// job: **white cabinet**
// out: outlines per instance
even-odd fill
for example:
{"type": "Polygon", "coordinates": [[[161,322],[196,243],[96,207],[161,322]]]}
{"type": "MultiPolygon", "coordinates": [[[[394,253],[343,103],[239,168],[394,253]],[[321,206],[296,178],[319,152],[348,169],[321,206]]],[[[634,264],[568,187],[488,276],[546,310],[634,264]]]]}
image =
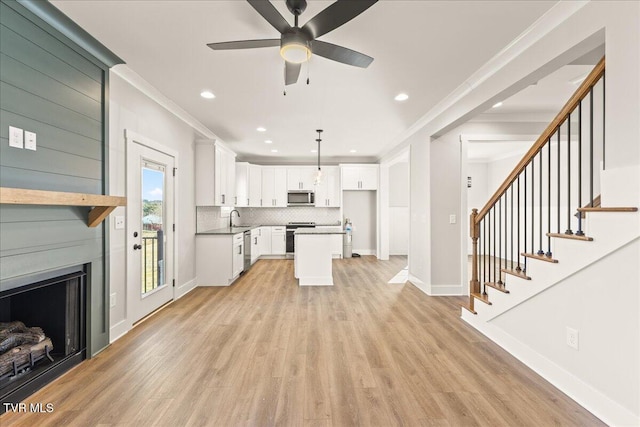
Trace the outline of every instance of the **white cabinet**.
{"type": "Polygon", "coordinates": [[[244,237],[243,233],[233,235],[233,256],[232,261],[233,273],[233,277],[237,277],[243,271],[244,265],[244,237]]]}
{"type": "Polygon", "coordinates": [[[198,286],[228,286],[237,278],[242,271],[244,266],[244,249],[243,234],[239,233],[234,235],[226,234],[222,235],[196,235],[196,274],[198,278],[198,286]]]}
{"type": "Polygon", "coordinates": [[[340,169],[336,166],[329,166],[325,167],[322,167],[322,182],[315,187],[315,207],[340,207],[340,194],[341,190],[340,179],[340,169]]]}
{"type": "MultiPolygon", "coordinates": [[[[332,258],[343,258],[343,234],[330,234],[331,246],[331,250],[332,258]]],[[[316,228],[321,229],[333,230],[338,231],[342,230],[342,226],[316,226],[316,228]]]]}
{"type": "Polygon", "coordinates": [[[310,191],[314,191],[315,176],[317,169],[314,167],[289,167],[287,170],[287,191],[294,191],[303,190],[310,191]]]}
{"type": "Polygon", "coordinates": [[[342,190],[378,190],[378,165],[370,165],[364,164],[362,165],[350,165],[341,167],[342,173],[342,190]]]}
{"type": "Polygon", "coordinates": [[[259,227],[259,235],[260,239],[259,240],[260,252],[261,256],[264,255],[272,255],[272,227],[268,226],[263,227],[259,227]]]}
{"type": "Polygon", "coordinates": [[[251,265],[261,256],[260,248],[261,250],[261,243],[262,237],[260,228],[255,228],[251,230],[251,265]]]}
{"type": "Polygon", "coordinates": [[[248,194],[249,202],[248,206],[253,207],[261,207],[262,191],[262,170],[261,166],[257,165],[252,165],[250,164],[248,168],[248,194]]]}
{"type": "Polygon", "coordinates": [[[195,167],[196,178],[195,182],[196,192],[196,206],[233,206],[235,201],[235,184],[236,180],[235,167],[235,153],[229,150],[218,143],[210,141],[197,141],[195,149],[195,167]]]}
{"type": "Polygon", "coordinates": [[[287,172],[285,168],[266,167],[262,167],[262,202],[261,206],[266,207],[286,207],[287,203],[287,172]]]}
{"type": "Polygon", "coordinates": [[[250,164],[242,162],[237,162],[235,167],[236,179],[236,193],[234,201],[236,207],[245,207],[249,206],[249,172],[250,164]]]}
{"type": "Polygon", "coordinates": [[[271,255],[286,255],[286,227],[282,226],[277,226],[275,227],[271,227],[271,255]]]}

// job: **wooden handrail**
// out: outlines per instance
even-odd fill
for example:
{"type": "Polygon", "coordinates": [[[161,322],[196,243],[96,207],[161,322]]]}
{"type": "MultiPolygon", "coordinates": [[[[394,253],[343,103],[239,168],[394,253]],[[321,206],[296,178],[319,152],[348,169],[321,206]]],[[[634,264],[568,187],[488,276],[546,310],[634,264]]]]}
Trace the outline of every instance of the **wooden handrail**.
{"type": "Polygon", "coordinates": [[[501,185],[485,205],[478,213],[475,218],[476,223],[480,222],[516,179],[520,175],[535,156],[544,146],[557,129],[565,120],[568,116],[578,105],[583,98],[588,94],[591,87],[595,85],[605,71],[605,57],[603,57],[582,83],[576,91],[549,125],[528,151],[501,185]]]}

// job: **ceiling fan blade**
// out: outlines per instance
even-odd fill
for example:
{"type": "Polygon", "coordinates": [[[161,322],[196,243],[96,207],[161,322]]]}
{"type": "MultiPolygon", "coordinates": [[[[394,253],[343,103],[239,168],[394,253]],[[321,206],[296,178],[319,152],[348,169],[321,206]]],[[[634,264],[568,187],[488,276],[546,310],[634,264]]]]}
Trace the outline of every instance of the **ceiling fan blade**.
{"type": "Polygon", "coordinates": [[[373,62],[374,58],[368,56],[353,50],[340,46],[317,40],[312,41],[312,53],[338,62],[362,68],[366,68],[373,62]]]}
{"type": "Polygon", "coordinates": [[[377,2],[379,0],[339,0],[326,8],[315,16],[301,28],[310,32],[314,39],[323,35],[335,29],[356,17],[377,2]]]}
{"type": "Polygon", "coordinates": [[[207,44],[207,46],[214,50],[248,49],[254,48],[273,47],[280,46],[280,39],[262,39],[260,40],[254,40],[232,41],[227,42],[211,43],[207,44]]]}
{"type": "Polygon", "coordinates": [[[296,63],[292,63],[285,61],[285,85],[289,85],[294,84],[297,82],[301,69],[301,64],[296,63]]]}
{"type": "Polygon", "coordinates": [[[250,5],[266,20],[277,30],[281,33],[284,33],[290,29],[291,27],[284,17],[281,15],[269,0],[247,0],[250,5]]]}

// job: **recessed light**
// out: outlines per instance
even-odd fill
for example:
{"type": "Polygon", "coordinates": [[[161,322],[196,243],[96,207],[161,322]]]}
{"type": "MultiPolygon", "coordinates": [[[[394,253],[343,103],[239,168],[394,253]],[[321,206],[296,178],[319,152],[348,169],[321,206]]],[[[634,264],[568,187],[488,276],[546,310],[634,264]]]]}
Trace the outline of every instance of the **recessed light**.
{"type": "Polygon", "coordinates": [[[271,144],[274,142],[271,140],[265,140],[264,142],[267,144],[271,144]]]}
{"type": "Polygon", "coordinates": [[[493,108],[498,108],[502,106],[503,104],[503,102],[498,102],[491,107],[493,108]]]}
{"type": "Polygon", "coordinates": [[[260,132],[265,132],[266,130],[266,128],[262,127],[258,127],[256,130],[260,132]]]}
{"type": "Polygon", "coordinates": [[[318,150],[315,149],[311,150],[311,153],[317,153],[317,151],[318,150]]]}
{"type": "Polygon", "coordinates": [[[272,153],[276,153],[279,151],[276,149],[272,149],[271,151],[272,153]]]}
{"type": "Polygon", "coordinates": [[[350,153],[355,153],[358,151],[354,149],[352,149],[351,148],[350,153]]]}
{"type": "Polygon", "coordinates": [[[397,101],[404,101],[408,99],[410,97],[405,93],[399,93],[394,99],[397,101]]]}
{"type": "Polygon", "coordinates": [[[207,99],[214,99],[215,97],[215,96],[212,92],[208,91],[204,91],[202,92],[201,92],[200,96],[207,99]]]}

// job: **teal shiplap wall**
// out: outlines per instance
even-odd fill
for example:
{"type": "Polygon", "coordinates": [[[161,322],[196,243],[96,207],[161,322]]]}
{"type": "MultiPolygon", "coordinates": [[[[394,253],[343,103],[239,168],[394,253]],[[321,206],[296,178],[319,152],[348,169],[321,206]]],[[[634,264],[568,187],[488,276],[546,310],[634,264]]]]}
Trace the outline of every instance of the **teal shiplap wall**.
{"type": "MultiPolygon", "coordinates": [[[[105,194],[107,165],[106,150],[108,68],[14,0],[0,0],[0,186],[46,190],[105,194]],[[9,125],[37,133],[37,151],[11,148],[8,141],[9,125]]],[[[93,355],[108,344],[108,309],[106,303],[108,293],[106,235],[105,225],[90,229],[86,224],[88,208],[73,207],[0,205],[0,290],[12,287],[26,278],[72,266],[90,263],[88,298],[90,313],[88,332],[88,353],[93,355]]]]}

